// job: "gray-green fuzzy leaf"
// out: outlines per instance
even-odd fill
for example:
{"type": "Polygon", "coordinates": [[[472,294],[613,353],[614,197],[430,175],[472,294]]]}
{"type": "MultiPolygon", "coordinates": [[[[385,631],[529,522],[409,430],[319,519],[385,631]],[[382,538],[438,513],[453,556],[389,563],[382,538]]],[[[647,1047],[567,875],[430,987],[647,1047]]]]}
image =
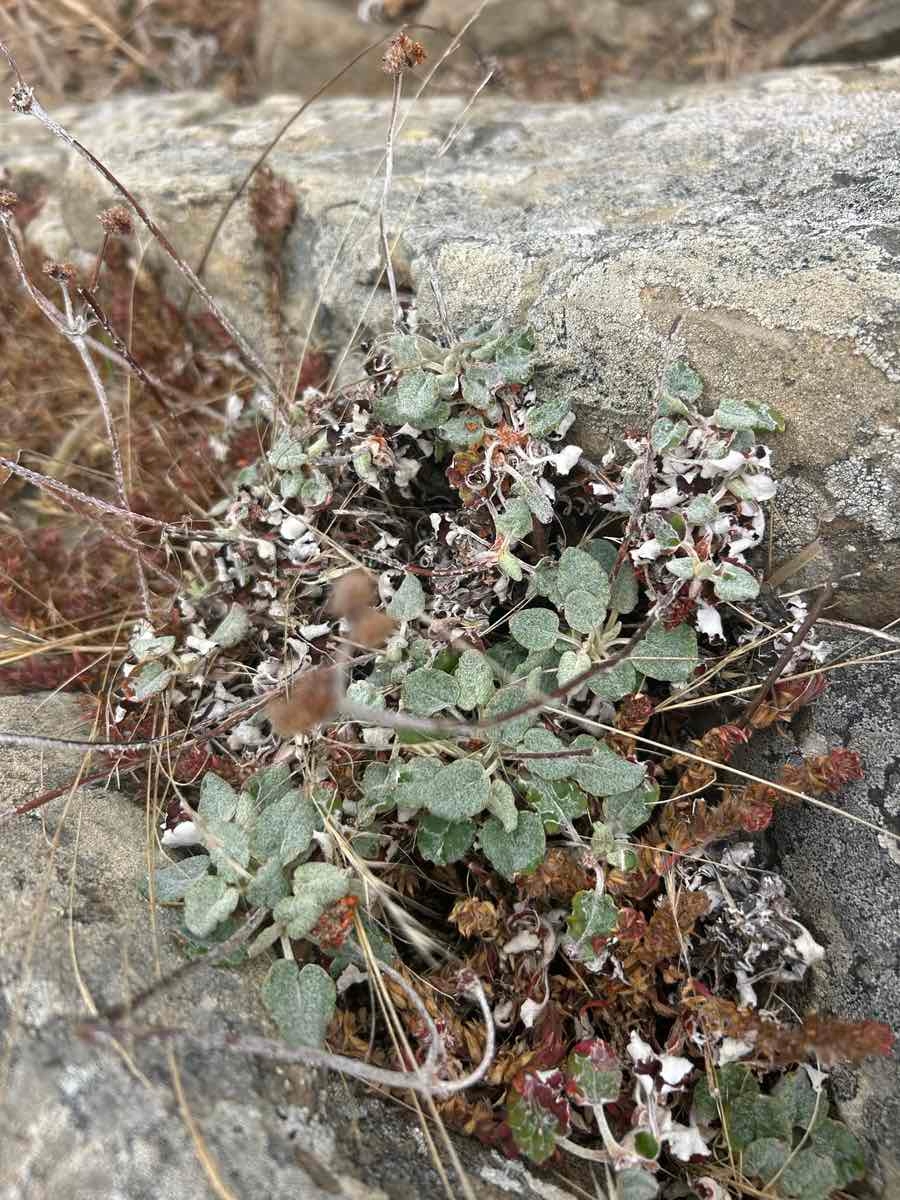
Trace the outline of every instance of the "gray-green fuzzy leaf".
{"type": "Polygon", "coordinates": [[[568,546],[561,554],[558,566],[557,585],[564,599],[573,591],[577,589],[586,591],[606,608],[610,598],[610,586],[608,576],[601,565],[593,555],[585,550],[568,546]]]}
{"type": "Polygon", "coordinates": [[[578,735],[571,744],[573,749],[591,749],[591,755],[572,759],[575,764],[573,775],[586,792],[594,796],[609,796],[618,794],[640,786],[646,775],[646,767],[642,764],[630,762],[613,751],[603,743],[599,743],[589,735],[578,735]]]}
{"type": "Polygon", "coordinates": [[[210,636],[210,640],[225,649],[234,647],[246,638],[251,629],[250,617],[241,604],[233,603],[226,615],[210,636]]]}
{"type": "Polygon", "coordinates": [[[257,860],[263,862],[274,856],[285,866],[308,849],[318,822],[318,814],[314,804],[298,790],[293,790],[263,810],[256,822],[251,837],[251,852],[257,860]]]}
{"type": "Polygon", "coordinates": [[[491,814],[499,820],[507,833],[512,832],[516,828],[519,814],[516,805],[515,797],[511,787],[504,780],[494,779],[491,783],[487,809],[491,814]]]}
{"type": "Polygon", "coordinates": [[[489,660],[478,651],[469,649],[462,653],[456,667],[455,676],[459,688],[458,707],[468,711],[489,703],[494,691],[493,672],[489,660]]]}
{"type": "Polygon", "coordinates": [[[448,821],[431,814],[427,814],[419,820],[416,838],[416,847],[423,858],[441,866],[450,864],[459,860],[468,852],[474,842],[476,827],[470,820],[448,821]]]}
{"type": "Polygon", "coordinates": [[[529,651],[537,651],[549,649],[554,646],[559,633],[559,616],[551,610],[544,608],[530,608],[514,614],[509,621],[510,632],[515,640],[529,651]]]}
{"type": "Polygon", "coordinates": [[[476,815],[487,807],[490,793],[490,780],[482,765],[473,759],[459,759],[444,766],[433,776],[427,793],[421,799],[431,813],[447,821],[461,821],[476,815]]]}
{"type": "Polygon", "coordinates": [[[200,795],[197,810],[204,819],[216,819],[227,821],[234,817],[237,807],[238,797],[233,787],[213,771],[207,771],[201,782],[200,795]]]}
{"type": "Polygon", "coordinates": [[[651,679],[672,682],[683,682],[690,678],[699,660],[696,630],[691,625],[683,623],[668,631],[661,622],[657,622],[651,628],[642,643],[638,645],[630,659],[638,669],[651,679]]]}
{"type": "Polygon", "coordinates": [[[300,970],[295,962],[283,959],[273,964],[262,985],[262,998],[284,1041],[291,1047],[323,1048],[328,1028],[334,1014],[336,1003],[336,987],[329,974],[318,965],[309,963],[300,970]]]}
{"type": "Polygon", "coordinates": [[[429,717],[442,710],[457,705],[459,701],[460,689],[456,679],[445,672],[428,667],[423,667],[411,672],[404,681],[401,691],[404,706],[409,712],[421,716],[429,717]]]}
{"type": "Polygon", "coordinates": [[[400,586],[396,592],[387,608],[389,614],[399,620],[412,620],[422,615],[426,606],[426,597],[422,586],[418,578],[412,574],[406,574],[400,586]]]}
{"type": "Polygon", "coordinates": [[[224,921],[234,912],[240,898],[239,890],[229,886],[221,876],[206,875],[196,881],[187,889],[184,899],[184,917],[185,923],[190,932],[200,937],[209,936],[220,922],[224,921]]]}
{"type": "Polygon", "coordinates": [[[564,603],[564,616],[571,629],[583,634],[589,634],[602,625],[606,615],[606,607],[593,595],[584,589],[575,588],[566,595],[564,603]]]}
{"type": "Polygon", "coordinates": [[[496,817],[489,818],[481,829],[480,838],[481,849],[498,872],[511,882],[519,874],[530,874],[543,862],[546,850],[546,840],[543,821],[537,813],[523,811],[518,814],[516,829],[508,832],[496,817]]]}
{"type": "MultiPolygon", "coordinates": [[[[154,892],[156,901],[163,904],[174,903],[183,900],[187,891],[197,880],[202,878],[207,874],[211,861],[208,855],[197,855],[173,863],[166,867],[159,868],[154,871],[154,892]]],[[[147,895],[149,890],[145,883],[141,890],[147,895]]]]}

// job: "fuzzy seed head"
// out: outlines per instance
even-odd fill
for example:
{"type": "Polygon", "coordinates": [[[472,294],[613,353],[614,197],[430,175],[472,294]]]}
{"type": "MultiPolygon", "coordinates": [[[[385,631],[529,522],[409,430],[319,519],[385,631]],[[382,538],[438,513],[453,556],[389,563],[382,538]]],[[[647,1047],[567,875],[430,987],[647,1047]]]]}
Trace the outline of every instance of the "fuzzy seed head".
{"type": "Polygon", "coordinates": [[[422,63],[427,57],[424,47],[404,33],[399,33],[389,41],[388,48],[383,57],[383,68],[386,73],[392,76],[401,75],[405,70],[414,68],[422,63]]]}
{"type": "Polygon", "coordinates": [[[288,697],[271,701],[265,710],[274,731],[282,737],[291,737],[307,730],[331,717],[336,711],[340,698],[337,673],[331,668],[317,668],[303,673],[295,683],[288,697]]]}
{"type": "Polygon", "coordinates": [[[76,280],[78,275],[77,268],[71,263],[48,260],[43,263],[43,273],[53,280],[62,284],[69,284],[76,280]]]}
{"type": "Polygon", "coordinates": [[[130,211],[124,205],[117,205],[105,210],[97,216],[107,236],[128,237],[133,233],[133,223],[130,211]]]}
{"type": "Polygon", "coordinates": [[[359,567],[339,577],[332,586],[328,602],[328,612],[333,616],[354,619],[360,616],[372,603],[376,597],[375,581],[370,573],[359,567]]]}

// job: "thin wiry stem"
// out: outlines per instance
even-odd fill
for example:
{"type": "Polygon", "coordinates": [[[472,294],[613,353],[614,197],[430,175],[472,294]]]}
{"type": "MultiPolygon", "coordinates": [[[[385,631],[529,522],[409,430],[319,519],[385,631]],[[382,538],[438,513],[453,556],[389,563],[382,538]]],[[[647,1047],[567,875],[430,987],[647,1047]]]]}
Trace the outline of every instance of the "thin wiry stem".
{"type": "Polygon", "coordinates": [[[384,183],[379,210],[379,227],[385,262],[385,269],[391,296],[394,327],[398,327],[402,319],[402,313],[399,302],[391,249],[388,239],[386,225],[386,212],[393,176],[394,152],[397,120],[402,89],[403,72],[398,72],[393,78],[392,98],[386,143],[384,183]]]}

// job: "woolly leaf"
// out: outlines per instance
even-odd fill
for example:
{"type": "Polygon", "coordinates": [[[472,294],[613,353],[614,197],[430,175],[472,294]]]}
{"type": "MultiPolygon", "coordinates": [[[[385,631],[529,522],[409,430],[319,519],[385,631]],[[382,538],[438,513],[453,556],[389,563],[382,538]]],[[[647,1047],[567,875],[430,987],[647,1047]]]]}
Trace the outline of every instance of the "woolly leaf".
{"type": "MultiPolygon", "coordinates": [[[[487,735],[491,740],[501,742],[513,746],[519,743],[526,732],[537,720],[537,713],[533,711],[500,723],[487,731],[487,735]]],[[[507,712],[514,711],[532,699],[524,686],[516,685],[500,690],[484,710],[484,717],[489,719],[500,717],[507,712]]]]}
{"type": "Polygon", "coordinates": [[[246,869],[249,863],[249,839],[246,831],[235,823],[214,818],[209,818],[204,821],[200,831],[201,838],[209,853],[218,875],[229,882],[238,883],[244,878],[240,868],[246,869]]]}
{"type": "Polygon", "coordinates": [[[737,1097],[727,1110],[727,1125],[730,1142],[735,1149],[743,1149],[758,1138],[775,1138],[790,1143],[792,1135],[791,1121],[783,1106],[776,1097],[769,1095],[755,1096],[743,1095],[737,1097]]]}
{"type": "Polygon", "coordinates": [[[683,420],[674,421],[670,417],[666,416],[656,420],[651,427],[651,446],[658,453],[663,453],[681,444],[684,440],[689,431],[690,427],[687,421],[683,420]]]}
{"type": "Polygon", "coordinates": [[[318,813],[313,803],[296,790],[288,793],[279,800],[270,805],[261,813],[254,826],[251,837],[251,852],[258,861],[265,861],[274,856],[284,866],[308,849],[318,822],[318,813]]]}
{"type": "Polygon", "coordinates": [[[244,785],[243,791],[252,799],[256,807],[261,808],[281,798],[291,789],[291,772],[287,764],[278,764],[256,772],[244,785]]]}
{"type": "Polygon", "coordinates": [[[653,679],[670,682],[683,682],[690,678],[699,661],[696,630],[690,625],[683,623],[668,631],[661,622],[656,622],[631,656],[631,660],[643,674],[653,679]]]}
{"type": "Polygon", "coordinates": [[[558,1072],[552,1072],[549,1083],[541,1074],[527,1073],[508,1094],[506,1116],[516,1146],[535,1163],[541,1163],[551,1156],[559,1138],[567,1133],[569,1124],[569,1107],[556,1085],[556,1079],[561,1079],[558,1072]]]}
{"type": "Polygon", "coordinates": [[[422,615],[425,610],[426,604],[425,593],[419,580],[414,574],[406,574],[400,586],[387,608],[388,614],[400,620],[412,620],[422,615]]]}
{"type": "Polygon", "coordinates": [[[533,525],[533,518],[531,510],[526,501],[520,497],[513,497],[508,502],[503,512],[497,514],[495,518],[495,525],[498,535],[512,539],[522,539],[531,533],[533,525]]]}
{"type": "Polygon", "coordinates": [[[784,417],[776,407],[764,402],[749,402],[732,399],[723,399],[719,404],[712,417],[713,422],[721,429],[734,430],[758,430],[774,432],[783,432],[785,425],[784,417]]]}
{"type": "MultiPolygon", "coordinates": [[[[727,1108],[739,1096],[757,1096],[759,1092],[759,1085],[747,1068],[737,1063],[730,1063],[718,1069],[716,1073],[716,1086],[722,1106],[727,1108]]],[[[693,1097],[693,1112],[699,1122],[707,1124],[719,1119],[719,1107],[710,1087],[707,1077],[703,1075],[695,1086],[693,1097]]]]}
{"type": "Polygon", "coordinates": [[[437,377],[433,373],[415,369],[402,378],[395,389],[378,399],[374,405],[376,416],[390,424],[409,424],[420,430],[430,429],[440,425],[449,417],[450,407],[441,400],[437,377]]]}
{"type": "Polygon", "coordinates": [[[398,809],[403,809],[405,814],[411,815],[423,807],[435,777],[441,767],[441,760],[437,755],[429,754],[414,758],[401,764],[399,768],[399,781],[393,792],[393,802],[398,809]]]}
{"type": "Polygon", "coordinates": [[[663,392],[666,397],[684,402],[694,402],[701,396],[703,389],[703,381],[699,374],[695,371],[683,360],[678,360],[667,369],[663,381],[663,392]]]}
{"type": "Polygon", "coordinates": [[[620,563],[617,571],[612,575],[610,581],[610,595],[609,606],[614,612],[624,615],[629,614],[636,607],[639,600],[639,588],[634,569],[630,561],[626,559],[620,563]]]}
{"type": "Polygon", "coordinates": [[[563,604],[563,599],[558,586],[558,566],[545,558],[536,568],[531,578],[531,590],[534,594],[546,597],[558,610],[563,604]]]}
{"type": "Polygon", "coordinates": [[[850,1131],[847,1127],[839,1122],[827,1118],[816,1122],[810,1133],[810,1145],[815,1152],[831,1161],[837,1174],[837,1187],[844,1188],[852,1182],[863,1178],[866,1173],[866,1161],[862,1144],[850,1131]]]}
{"type": "Polygon", "coordinates": [[[448,821],[460,821],[478,814],[487,807],[490,791],[490,779],[481,764],[472,759],[459,759],[444,766],[433,776],[427,794],[422,797],[423,802],[432,814],[448,821]]]}
{"type": "Polygon", "coordinates": [[[474,841],[476,830],[475,826],[470,820],[449,821],[429,813],[419,820],[416,838],[416,847],[423,858],[440,866],[448,865],[461,859],[470,849],[474,841]]]}
{"type": "Polygon", "coordinates": [[[655,804],[659,798],[659,785],[646,779],[638,787],[626,792],[608,796],[604,802],[604,819],[615,835],[626,835],[642,826],[653,814],[655,804]]]}
{"type": "MultiPolygon", "coordinates": [[[[193,883],[207,874],[211,861],[208,855],[196,855],[173,863],[167,867],[154,870],[154,889],[155,899],[158,903],[167,904],[175,903],[184,899],[186,893],[193,883]]],[[[145,895],[150,894],[146,882],[141,889],[145,895]]]]}
{"type": "Polygon", "coordinates": [[[613,751],[603,743],[598,743],[589,735],[580,735],[571,742],[571,749],[592,750],[590,756],[573,758],[573,775],[584,790],[593,796],[609,796],[618,794],[640,786],[646,774],[645,765],[630,762],[613,751]]]}
{"type": "Polygon", "coordinates": [[[513,615],[509,623],[510,632],[515,640],[522,646],[530,651],[546,650],[554,646],[559,633],[559,616],[551,610],[544,608],[525,609],[513,615]]]}
{"type": "Polygon", "coordinates": [[[316,467],[310,467],[305,474],[298,495],[304,505],[315,508],[323,507],[330,501],[333,491],[331,483],[327,475],[316,467]]]}
{"type": "Polygon", "coordinates": [[[233,787],[213,771],[207,771],[201,781],[200,796],[196,811],[205,819],[212,818],[227,821],[233,819],[237,807],[238,797],[233,787]]]}
{"type": "Polygon", "coordinates": [[[557,681],[561,688],[590,668],[592,659],[584,652],[565,651],[561,657],[557,673],[557,681]]]}
{"type": "Polygon", "coordinates": [[[741,1162],[742,1171],[746,1176],[759,1179],[764,1185],[782,1169],[790,1153],[790,1143],[771,1137],[764,1137],[754,1141],[745,1149],[741,1162]]]}
{"type": "Polygon", "coordinates": [[[524,576],[524,572],[520,560],[507,549],[504,549],[498,552],[497,561],[498,569],[509,578],[516,582],[520,582],[524,576]]]}
{"type": "Polygon", "coordinates": [[[626,659],[607,670],[600,672],[589,681],[587,686],[594,695],[609,701],[615,701],[636,691],[638,682],[637,673],[631,661],[626,659]]]}
{"type": "Polygon", "coordinates": [[[719,515],[718,505],[707,495],[699,494],[692,499],[685,510],[685,516],[688,522],[694,524],[709,524],[715,521],[719,515]]]}
{"type": "Polygon", "coordinates": [[[225,649],[231,648],[243,641],[251,631],[251,622],[247,611],[239,604],[234,603],[226,615],[210,636],[210,640],[225,649]]]}
{"type": "Polygon", "coordinates": [[[453,677],[445,672],[428,667],[423,667],[411,672],[404,681],[401,691],[404,707],[413,714],[429,717],[442,710],[457,704],[459,700],[459,685],[453,677]]]}
{"type": "MultiPolygon", "coordinates": [[[[557,780],[564,779],[573,773],[573,764],[577,759],[562,757],[550,757],[546,758],[530,758],[524,761],[528,771],[544,780],[557,780]]],[[[522,739],[521,749],[528,753],[543,752],[553,756],[567,749],[564,743],[548,729],[539,726],[529,730],[522,739]]]]}
{"type": "Polygon", "coordinates": [[[524,811],[519,813],[515,830],[508,831],[496,817],[490,817],[480,830],[480,844],[481,848],[496,870],[511,882],[517,875],[533,873],[543,860],[547,848],[542,818],[536,813],[524,811]]]}
{"type": "Polygon", "coordinates": [[[551,782],[542,780],[530,780],[526,792],[526,800],[538,813],[543,821],[546,833],[553,835],[559,832],[560,828],[569,825],[588,811],[587,797],[576,784],[570,781],[551,782]]]}
{"type": "Polygon", "coordinates": [[[489,660],[480,652],[470,649],[463,652],[456,666],[455,676],[459,689],[458,706],[465,710],[471,710],[487,704],[494,692],[493,672],[489,660]]]}
{"type": "Polygon", "coordinates": [[[221,876],[206,875],[191,884],[184,895],[184,920],[189,931],[200,937],[205,937],[211,934],[217,925],[228,918],[234,912],[240,898],[240,894],[237,888],[229,886],[221,876]]]}
{"type": "Polygon", "coordinates": [[[607,936],[615,930],[618,920],[618,911],[612,897],[606,893],[600,895],[595,891],[578,891],[573,898],[571,914],[566,918],[569,937],[577,943],[589,942],[597,936],[607,936]]]}
{"type": "Polygon", "coordinates": [[[273,857],[260,868],[246,887],[245,898],[248,904],[255,908],[260,907],[274,909],[279,902],[290,894],[290,888],[281,862],[278,857],[273,857]]]}
{"type": "Polygon", "coordinates": [[[307,936],[322,915],[330,906],[351,892],[349,872],[329,864],[319,862],[302,864],[295,869],[292,881],[293,895],[279,902],[273,912],[276,921],[283,925],[291,938],[302,938],[307,936]]]}
{"type": "Polygon", "coordinates": [[[569,546],[561,554],[558,566],[557,585],[564,599],[575,589],[586,591],[605,608],[608,604],[610,596],[609,578],[603,568],[593,555],[587,551],[569,546]]]}
{"type": "Polygon", "coordinates": [[[336,987],[329,974],[316,964],[308,963],[300,970],[295,962],[283,959],[274,963],[263,982],[261,992],[264,1003],[276,1024],[283,1039],[291,1047],[323,1048],[328,1027],[333,1017],[336,1004],[336,987]]]}
{"type": "Polygon", "coordinates": [[[571,629],[583,634],[589,634],[603,623],[606,615],[606,606],[589,592],[583,589],[575,588],[566,595],[564,603],[564,616],[571,629]]]}
{"type": "Polygon", "coordinates": [[[716,596],[720,599],[733,602],[754,599],[760,592],[760,583],[756,576],[748,569],[731,563],[723,563],[715,577],[713,586],[716,596]]]}
{"type": "MultiPolygon", "coordinates": [[[[793,1125],[806,1129],[812,1119],[816,1109],[816,1095],[807,1072],[801,1068],[784,1075],[773,1088],[772,1094],[779,1102],[793,1125]]],[[[824,1110],[827,1106],[824,1100],[820,1107],[824,1110]]]]}
{"type": "Polygon", "coordinates": [[[483,440],[485,432],[484,421],[480,415],[467,414],[454,417],[440,426],[438,432],[441,437],[452,446],[463,447],[470,447],[478,444],[483,440]]]}
{"type": "Polygon", "coordinates": [[[616,1174],[616,1200],[656,1200],[659,1193],[659,1185],[653,1176],[638,1167],[629,1167],[616,1174]]]}
{"type": "Polygon", "coordinates": [[[571,406],[569,398],[564,395],[558,395],[534,405],[526,410],[526,431],[536,438],[544,438],[556,431],[570,412],[571,406]]]}
{"type": "Polygon", "coordinates": [[[577,1044],[566,1061],[564,1071],[568,1079],[566,1091],[579,1105],[596,1105],[617,1099],[621,1090],[623,1074],[618,1058],[607,1043],[599,1039],[591,1039],[577,1044]]]}
{"type": "Polygon", "coordinates": [[[151,661],[140,667],[128,677],[127,686],[128,698],[137,701],[142,701],[160,693],[167,687],[173,677],[173,672],[158,661],[151,661]]]}
{"type": "Polygon", "coordinates": [[[292,471],[304,465],[307,461],[308,457],[306,449],[303,443],[291,437],[290,433],[284,433],[278,437],[267,455],[268,462],[278,471],[292,471]]]}
{"type": "Polygon", "coordinates": [[[149,622],[144,621],[139,623],[129,640],[129,648],[136,661],[143,662],[162,657],[174,650],[176,639],[172,636],[156,636],[149,622]]]}
{"type": "Polygon", "coordinates": [[[493,357],[505,383],[524,385],[532,379],[534,371],[533,361],[534,341],[530,330],[520,329],[500,337],[495,344],[493,357]]]}
{"type": "Polygon", "coordinates": [[[838,1171],[830,1158],[822,1157],[813,1148],[805,1148],[800,1150],[787,1164],[778,1184],[779,1190],[792,1200],[826,1200],[838,1186],[838,1171]]]}
{"type": "Polygon", "coordinates": [[[516,805],[514,793],[509,785],[502,780],[496,779],[491,781],[487,810],[498,819],[507,833],[514,831],[517,825],[519,815],[516,805]]]}

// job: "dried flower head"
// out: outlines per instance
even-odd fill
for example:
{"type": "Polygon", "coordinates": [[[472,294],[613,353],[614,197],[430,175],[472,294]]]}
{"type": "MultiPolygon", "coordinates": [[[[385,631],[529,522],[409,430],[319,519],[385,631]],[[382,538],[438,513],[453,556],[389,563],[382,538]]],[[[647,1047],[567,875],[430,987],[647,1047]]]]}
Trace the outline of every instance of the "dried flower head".
{"type": "Polygon", "coordinates": [[[51,260],[46,260],[43,265],[43,273],[53,280],[62,284],[69,284],[76,280],[78,276],[77,268],[71,263],[67,262],[58,262],[51,260]]]}
{"type": "Polygon", "coordinates": [[[373,650],[382,648],[397,628],[399,623],[388,614],[371,608],[366,608],[353,618],[350,628],[350,637],[352,641],[360,645],[373,650]]]}
{"type": "Polygon", "coordinates": [[[133,223],[131,213],[124,205],[116,205],[105,210],[97,216],[107,236],[128,237],[133,233],[133,223]]]}
{"type": "Polygon", "coordinates": [[[265,710],[275,732],[283,737],[291,737],[298,733],[304,732],[333,715],[339,703],[338,676],[332,668],[318,668],[302,674],[287,697],[272,701],[265,710]]]}
{"type": "Polygon", "coordinates": [[[389,43],[388,48],[383,57],[383,68],[386,73],[393,76],[401,75],[405,70],[414,68],[422,63],[427,57],[424,47],[404,33],[398,33],[389,43]]]}
{"type": "Polygon", "coordinates": [[[30,112],[32,105],[34,93],[34,89],[24,84],[18,84],[11,92],[9,101],[11,110],[20,113],[26,113],[30,112]]]}
{"type": "Polygon", "coordinates": [[[19,202],[19,198],[17,194],[11,190],[7,189],[0,189],[0,213],[6,214],[14,212],[19,202]]]}

